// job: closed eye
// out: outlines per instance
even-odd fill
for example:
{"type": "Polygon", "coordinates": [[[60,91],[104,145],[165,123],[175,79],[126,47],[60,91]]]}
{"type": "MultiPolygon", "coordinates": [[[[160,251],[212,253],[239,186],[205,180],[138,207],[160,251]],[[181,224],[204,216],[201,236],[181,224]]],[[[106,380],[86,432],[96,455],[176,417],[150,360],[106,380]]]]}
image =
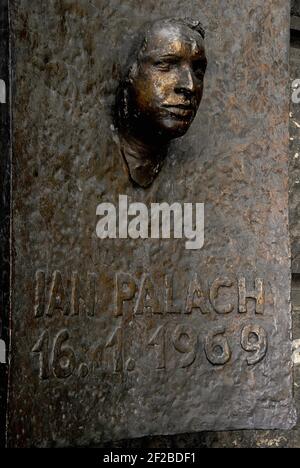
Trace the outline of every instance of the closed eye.
{"type": "Polygon", "coordinates": [[[160,70],[164,71],[168,71],[173,68],[173,67],[179,63],[179,59],[176,57],[166,57],[168,58],[161,59],[154,62],[154,66],[160,70]]]}

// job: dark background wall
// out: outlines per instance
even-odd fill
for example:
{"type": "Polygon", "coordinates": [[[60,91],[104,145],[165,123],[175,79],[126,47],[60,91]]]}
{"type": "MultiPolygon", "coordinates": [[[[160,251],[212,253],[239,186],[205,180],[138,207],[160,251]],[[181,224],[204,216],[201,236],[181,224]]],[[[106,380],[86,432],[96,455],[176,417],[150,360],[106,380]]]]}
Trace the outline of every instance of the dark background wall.
{"type": "Polygon", "coordinates": [[[300,4],[299,0],[292,0],[291,5],[291,9],[292,15],[300,15],[300,4]]]}

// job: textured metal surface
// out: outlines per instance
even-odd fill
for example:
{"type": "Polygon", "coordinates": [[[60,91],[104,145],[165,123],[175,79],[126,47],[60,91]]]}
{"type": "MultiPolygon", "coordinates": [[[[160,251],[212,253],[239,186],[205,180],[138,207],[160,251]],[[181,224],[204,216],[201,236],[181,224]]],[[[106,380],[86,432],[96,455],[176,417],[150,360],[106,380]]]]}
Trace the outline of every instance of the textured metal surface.
{"type": "Polygon", "coordinates": [[[5,0],[0,0],[0,80],[2,80],[2,88],[3,92],[1,97],[0,108],[0,188],[1,192],[0,201],[0,447],[5,443],[5,431],[8,367],[6,361],[6,347],[8,347],[9,337],[9,276],[10,272],[9,253],[10,210],[10,124],[9,105],[10,101],[9,90],[9,36],[8,13],[8,2],[5,0]]]}
{"type": "MultiPolygon", "coordinates": [[[[290,151],[291,155],[290,160],[290,176],[289,180],[290,202],[290,228],[292,257],[292,272],[296,274],[300,274],[300,232],[299,209],[300,181],[300,104],[292,101],[291,103],[290,124],[290,151]]],[[[299,80],[300,76],[300,59],[299,55],[300,37],[298,36],[295,40],[294,47],[291,47],[290,60],[290,74],[291,92],[294,100],[300,95],[299,88],[295,88],[295,80],[299,80]]]]}
{"type": "Polygon", "coordinates": [[[12,446],[88,445],[111,439],[202,430],[256,428],[290,428],[295,421],[292,399],[290,320],[290,267],[287,220],[288,200],[287,154],[288,142],[288,38],[289,10],[285,1],[256,1],[250,5],[224,1],[178,2],[155,2],[51,1],[46,3],[19,0],[13,2],[14,70],[17,85],[14,100],[14,221],[13,351],[10,388],[9,441],[12,446]],[[207,52],[209,64],[201,109],[189,133],[174,146],[158,179],[146,190],[133,188],[123,172],[111,130],[111,107],[130,36],[146,19],[170,15],[175,10],[184,17],[188,7],[190,16],[201,19],[207,32],[207,52]],[[205,202],[205,245],[201,251],[186,251],[182,240],[98,240],[95,234],[97,204],[103,201],[117,202],[119,194],[128,194],[130,201],[157,202],[205,202]],[[133,315],[133,310],[145,295],[145,274],[149,275],[153,284],[148,286],[155,314],[146,309],[141,315],[133,315]],[[116,289],[116,279],[127,273],[128,289],[116,289]],[[123,302],[123,313],[116,307],[118,297],[132,297],[135,291],[137,296],[123,302]],[[212,347],[213,334],[223,349],[212,347]],[[170,309],[172,275],[174,308],[170,309]],[[258,354],[255,333],[261,338],[258,354]]]}
{"type": "MultiPolygon", "coordinates": [[[[290,430],[252,430],[234,431],[189,433],[170,436],[155,436],[129,440],[125,440],[105,443],[100,446],[107,448],[129,449],[133,450],[139,448],[165,448],[174,449],[183,448],[188,449],[192,447],[195,448],[300,448],[300,429],[299,420],[300,398],[300,372],[299,349],[298,350],[298,359],[294,366],[294,395],[298,416],[298,421],[296,427],[290,430]]],[[[299,277],[292,280],[293,329],[293,333],[294,343],[300,344],[300,282],[299,277]]],[[[295,71],[294,65],[297,56],[299,56],[300,49],[293,47],[291,57],[291,76],[295,71]]]]}
{"type": "MultiPolygon", "coordinates": [[[[108,448],[134,449],[139,448],[188,448],[192,447],[203,448],[250,448],[300,448],[300,429],[299,420],[300,398],[300,363],[299,359],[300,331],[300,286],[299,275],[294,275],[292,283],[293,334],[295,363],[294,368],[294,396],[298,413],[298,421],[296,427],[291,430],[271,430],[267,431],[261,430],[255,430],[220,432],[204,432],[193,434],[182,434],[174,436],[160,436],[120,441],[104,444],[108,448]]],[[[297,239],[298,205],[299,197],[297,179],[299,175],[298,158],[294,155],[300,152],[298,137],[300,130],[295,123],[299,121],[299,105],[292,105],[290,116],[290,131],[292,139],[290,145],[290,229],[292,241],[292,248],[293,272],[298,271],[297,239]]],[[[290,53],[290,79],[291,83],[299,77],[300,45],[299,37],[292,33],[290,53]]],[[[291,86],[291,98],[294,91],[291,86]]]]}

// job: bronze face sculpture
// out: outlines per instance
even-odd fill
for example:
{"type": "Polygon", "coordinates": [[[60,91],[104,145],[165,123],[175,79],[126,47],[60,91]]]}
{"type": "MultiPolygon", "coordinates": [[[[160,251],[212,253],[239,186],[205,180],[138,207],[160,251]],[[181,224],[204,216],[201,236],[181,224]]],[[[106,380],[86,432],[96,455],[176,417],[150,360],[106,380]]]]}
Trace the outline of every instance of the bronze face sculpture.
{"type": "Polygon", "coordinates": [[[125,75],[119,86],[116,99],[115,124],[119,134],[120,146],[131,180],[140,186],[145,187],[150,185],[160,170],[167,153],[168,145],[172,139],[179,138],[186,133],[194,119],[202,98],[204,77],[207,65],[204,44],[204,31],[200,23],[187,20],[175,19],[164,19],[147,24],[137,38],[127,64],[125,75]]]}

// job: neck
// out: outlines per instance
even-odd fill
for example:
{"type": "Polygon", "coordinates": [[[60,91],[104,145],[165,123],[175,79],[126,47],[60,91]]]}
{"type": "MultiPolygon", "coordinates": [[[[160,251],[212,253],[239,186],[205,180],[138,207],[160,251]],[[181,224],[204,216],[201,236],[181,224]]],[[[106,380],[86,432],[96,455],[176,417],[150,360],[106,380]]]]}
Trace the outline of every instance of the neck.
{"type": "Polygon", "coordinates": [[[130,135],[126,133],[120,135],[120,142],[122,154],[127,166],[130,177],[135,183],[145,188],[149,186],[154,180],[162,167],[167,151],[167,144],[162,141],[155,141],[155,143],[149,142],[135,135],[130,135]]]}

